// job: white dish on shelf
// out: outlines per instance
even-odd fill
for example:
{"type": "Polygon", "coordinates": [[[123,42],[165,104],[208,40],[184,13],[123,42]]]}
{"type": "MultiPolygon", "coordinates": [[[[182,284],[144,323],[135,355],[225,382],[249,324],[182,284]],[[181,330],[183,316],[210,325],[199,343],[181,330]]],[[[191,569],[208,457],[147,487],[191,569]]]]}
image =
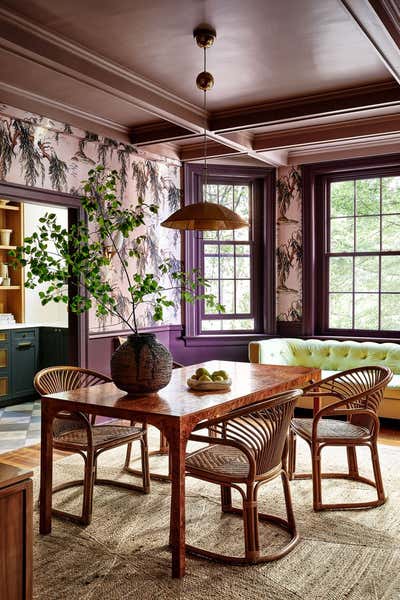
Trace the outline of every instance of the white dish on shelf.
{"type": "Polygon", "coordinates": [[[232,379],[228,379],[223,381],[200,381],[196,379],[190,378],[187,381],[187,385],[192,389],[196,391],[225,391],[229,390],[232,383],[232,379]]]}

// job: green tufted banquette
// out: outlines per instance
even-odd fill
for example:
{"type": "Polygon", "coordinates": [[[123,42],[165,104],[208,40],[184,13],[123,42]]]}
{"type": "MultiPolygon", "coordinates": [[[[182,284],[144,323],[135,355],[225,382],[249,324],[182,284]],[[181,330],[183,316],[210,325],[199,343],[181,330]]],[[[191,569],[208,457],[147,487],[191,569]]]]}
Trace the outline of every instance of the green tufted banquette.
{"type": "MultiPolygon", "coordinates": [[[[321,369],[322,378],[326,377],[337,372],[357,367],[371,365],[382,365],[390,368],[394,375],[385,392],[384,401],[379,412],[381,416],[392,418],[400,418],[400,344],[392,343],[385,343],[346,341],[288,338],[275,338],[256,342],[249,342],[249,356],[250,362],[281,365],[317,367],[321,369]]],[[[310,399],[304,399],[299,402],[300,406],[311,407],[310,399]]]]}

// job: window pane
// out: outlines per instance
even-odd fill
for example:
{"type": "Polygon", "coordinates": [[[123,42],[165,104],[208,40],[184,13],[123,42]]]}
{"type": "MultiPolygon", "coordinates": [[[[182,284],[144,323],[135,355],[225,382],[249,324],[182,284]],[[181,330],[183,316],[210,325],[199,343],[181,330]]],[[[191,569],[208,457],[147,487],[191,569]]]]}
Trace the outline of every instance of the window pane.
{"type": "Polygon", "coordinates": [[[382,294],[381,299],[381,330],[394,330],[396,331],[400,329],[400,294],[382,294]]]}
{"type": "Polygon", "coordinates": [[[219,320],[202,320],[202,331],[218,331],[241,330],[254,330],[254,319],[221,319],[219,320]]]}
{"type": "Polygon", "coordinates": [[[234,211],[236,212],[246,220],[249,221],[249,186],[245,185],[246,186],[234,186],[234,211]]]}
{"type": "Polygon", "coordinates": [[[222,254],[227,255],[233,255],[234,253],[234,246],[232,245],[221,245],[220,248],[221,256],[222,254]]]}
{"type": "Polygon", "coordinates": [[[251,313],[250,288],[250,280],[239,280],[236,284],[236,313],[251,313]]]}
{"type": "Polygon", "coordinates": [[[382,218],[382,250],[400,250],[400,215],[384,215],[382,218]]]}
{"type": "Polygon", "coordinates": [[[234,231],[234,239],[238,241],[244,241],[249,240],[249,229],[248,227],[244,227],[234,231]]]}
{"type": "Polygon", "coordinates": [[[381,261],[381,270],[382,268],[381,277],[381,288],[383,292],[400,292],[400,256],[382,256],[381,261]]]}
{"type": "Polygon", "coordinates": [[[217,257],[211,257],[205,256],[204,261],[204,274],[205,278],[210,279],[217,279],[219,275],[218,266],[219,261],[217,257]]]}
{"type": "Polygon", "coordinates": [[[380,216],[372,217],[358,217],[356,220],[356,251],[363,252],[380,251],[380,216]]]}
{"type": "Polygon", "coordinates": [[[329,295],[329,328],[343,328],[347,329],[352,327],[352,294],[337,294],[333,293],[329,295]]]}
{"type": "Polygon", "coordinates": [[[396,177],[388,177],[382,178],[382,213],[400,213],[400,176],[396,177]]]}
{"type": "Polygon", "coordinates": [[[379,329],[379,294],[355,294],[354,309],[355,307],[355,320],[354,327],[357,329],[366,329],[370,330],[379,329]]]}
{"type": "MultiPolygon", "coordinates": [[[[205,288],[205,293],[209,294],[213,294],[216,298],[216,301],[221,302],[219,295],[219,282],[214,280],[215,281],[212,280],[208,282],[210,285],[205,288]]],[[[211,307],[208,303],[209,302],[205,302],[205,310],[206,314],[217,314],[217,313],[216,309],[211,307]]]]}
{"type": "Polygon", "coordinates": [[[375,214],[380,214],[380,178],[375,179],[365,179],[356,181],[356,215],[375,214]]]}
{"type": "Polygon", "coordinates": [[[220,276],[222,279],[227,278],[234,278],[235,273],[234,272],[234,258],[232,257],[228,257],[222,256],[220,260],[221,262],[221,269],[220,276]]]}
{"type": "Polygon", "coordinates": [[[213,240],[217,240],[218,238],[218,232],[216,231],[204,231],[202,232],[203,236],[203,239],[213,240]]]}
{"type": "Polygon", "coordinates": [[[351,292],[353,288],[353,258],[341,257],[332,257],[329,262],[330,266],[329,285],[330,292],[351,292]]]}
{"type": "Polygon", "coordinates": [[[230,209],[233,210],[233,186],[231,185],[219,185],[218,188],[218,202],[224,206],[225,206],[230,209]]]}
{"type": "Polygon", "coordinates": [[[204,195],[207,202],[212,202],[217,203],[218,201],[218,186],[216,185],[208,184],[207,186],[203,186],[203,195],[204,195]]]}
{"type": "Polygon", "coordinates": [[[341,182],[332,182],[330,188],[330,212],[332,217],[354,215],[354,181],[343,181],[341,182]]]}
{"type": "Polygon", "coordinates": [[[220,282],[221,296],[221,303],[224,305],[226,313],[231,314],[235,312],[234,303],[234,280],[223,280],[220,282]]]}
{"type": "Polygon", "coordinates": [[[223,230],[219,231],[219,239],[225,241],[230,241],[234,239],[234,231],[232,230],[223,230]]]}
{"type": "Polygon", "coordinates": [[[204,244],[204,254],[207,255],[218,255],[218,245],[216,244],[212,244],[206,243],[208,244],[204,244]]]}
{"type": "Polygon", "coordinates": [[[236,251],[236,255],[250,255],[250,249],[249,245],[245,244],[239,244],[235,246],[236,251]]]}
{"type": "Polygon", "coordinates": [[[331,252],[352,252],[354,249],[354,218],[336,218],[331,220],[331,233],[330,246],[331,252]]]}
{"type": "Polygon", "coordinates": [[[236,277],[239,278],[250,278],[250,258],[248,257],[236,257],[236,277]]]}
{"type": "Polygon", "coordinates": [[[375,256],[363,256],[355,258],[355,292],[379,292],[379,257],[375,256]]]}

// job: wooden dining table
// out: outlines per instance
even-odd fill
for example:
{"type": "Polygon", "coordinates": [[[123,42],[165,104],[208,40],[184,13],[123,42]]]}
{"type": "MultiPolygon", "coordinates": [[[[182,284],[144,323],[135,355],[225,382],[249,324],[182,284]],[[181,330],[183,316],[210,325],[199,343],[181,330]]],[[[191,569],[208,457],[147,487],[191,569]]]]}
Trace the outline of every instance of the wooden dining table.
{"type": "Polygon", "coordinates": [[[53,459],[52,454],[52,430],[53,420],[59,411],[77,412],[145,423],[156,426],[166,437],[169,445],[171,472],[170,544],[172,553],[172,576],[178,578],[185,575],[185,458],[187,441],[193,429],[199,422],[224,415],[237,408],[245,406],[286,390],[303,387],[308,383],[320,380],[320,370],[315,368],[282,366],[223,361],[210,361],[173,370],[170,384],[154,395],[131,396],[117,388],[113,383],[109,383],[47,395],[42,398],[40,510],[40,534],[51,534],[52,482],[53,459]],[[232,383],[229,391],[197,392],[188,388],[187,380],[201,366],[209,371],[224,370],[231,376],[232,383]]]}

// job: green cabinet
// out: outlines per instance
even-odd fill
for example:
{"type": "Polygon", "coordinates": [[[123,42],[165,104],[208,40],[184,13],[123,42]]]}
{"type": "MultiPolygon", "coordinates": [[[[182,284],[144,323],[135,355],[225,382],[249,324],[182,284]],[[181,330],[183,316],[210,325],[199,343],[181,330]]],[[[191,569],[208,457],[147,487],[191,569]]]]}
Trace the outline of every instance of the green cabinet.
{"type": "Polygon", "coordinates": [[[13,399],[28,396],[34,393],[33,380],[38,368],[38,328],[19,330],[11,330],[11,395],[13,399]]]}

